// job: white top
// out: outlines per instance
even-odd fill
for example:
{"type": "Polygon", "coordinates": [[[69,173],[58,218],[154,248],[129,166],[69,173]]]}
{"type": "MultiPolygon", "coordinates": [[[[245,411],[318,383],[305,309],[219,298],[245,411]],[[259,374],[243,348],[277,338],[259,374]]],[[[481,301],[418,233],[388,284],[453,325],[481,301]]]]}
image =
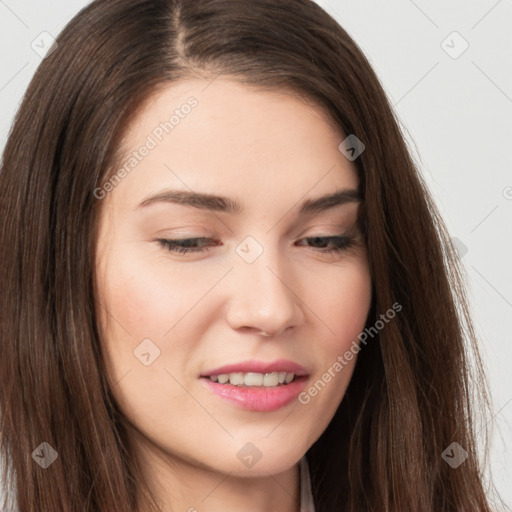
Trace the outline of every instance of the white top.
{"type": "Polygon", "coordinates": [[[300,512],[315,512],[313,497],[311,487],[310,477],[308,463],[305,455],[301,458],[300,465],[300,512]]]}

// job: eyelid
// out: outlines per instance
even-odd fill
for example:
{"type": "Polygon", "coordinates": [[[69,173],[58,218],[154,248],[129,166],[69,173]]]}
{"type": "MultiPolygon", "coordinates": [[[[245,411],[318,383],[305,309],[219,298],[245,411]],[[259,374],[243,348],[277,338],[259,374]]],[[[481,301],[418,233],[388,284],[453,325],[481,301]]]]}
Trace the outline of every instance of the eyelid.
{"type": "MultiPolygon", "coordinates": [[[[340,255],[344,253],[354,246],[360,244],[357,239],[348,234],[337,234],[335,235],[315,235],[299,238],[298,241],[322,240],[327,242],[327,248],[317,248],[306,246],[315,253],[326,256],[340,255]]],[[[189,253],[194,254],[202,254],[215,249],[210,245],[205,245],[198,247],[187,247],[185,242],[191,243],[195,242],[216,241],[212,238],[204,237],[195,237],[193,238],[167,239],[159,239],[155,240],[160,246],[169,252],[184,255],[189,253]]]]}

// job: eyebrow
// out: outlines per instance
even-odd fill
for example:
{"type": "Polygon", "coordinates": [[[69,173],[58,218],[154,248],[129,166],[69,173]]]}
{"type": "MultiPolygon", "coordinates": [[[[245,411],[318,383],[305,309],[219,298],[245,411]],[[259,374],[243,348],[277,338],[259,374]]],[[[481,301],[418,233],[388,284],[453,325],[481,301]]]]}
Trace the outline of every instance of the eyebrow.
{"type": "MultiPolygon", "coordinates": [[[[146,207],[153,204],[163,202],[178,204],[209,211],[222,212],[233,214],[240,214],[243,210],[242,206],[235,200],[225,197],[214,195],[189,191],[169,190],[165,190],[161,192],[146,198],[140,203],[139,207],[146,207]]],[[[354,189],[340,189],[332,193],[316,198],[306,200],[300,205],[299,215],[305,215],[319,213],[347,203],[360,202],[362,199],[358,191],[354,189]]]]}

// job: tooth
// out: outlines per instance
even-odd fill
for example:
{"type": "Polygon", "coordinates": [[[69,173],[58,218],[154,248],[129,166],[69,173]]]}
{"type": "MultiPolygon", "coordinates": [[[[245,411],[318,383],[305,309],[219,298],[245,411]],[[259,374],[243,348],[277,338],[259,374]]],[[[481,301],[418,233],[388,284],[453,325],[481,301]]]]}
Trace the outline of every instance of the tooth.
{"type": "Polygon", "coordinates": [[[230,373],[229,376],[229,381],[231,385],[243,385],[244,383],[244,374],[241,372],[236,372],[234,373],[230,373]]]}
{"type": "Polygon", "coordinates": [[[227,374],[221,374],[217,376],[218,378],[218,382],[222,384],[223,384],[227,383],[229,379],[229,375],[227,374]]]}
{"type": "Polygon", "coordinates": [[[280,372],[273,372],[265,374],[250,372],[246,373],[238,372],[234,372],[229,374],[225,374],[213,375],[209,377],[211,381],[223,384],[227,383],[232,385],[241,386],[245,385],[250,387],[255,386],[275,387],[279,384],[288,384],[294,379],[295,375],[294,373],[280,372]]]}
{"type": "Polygon", "coordinates": [[[268,387],[273,386],[277,386],[278,382],[278,372],[274,372],[266,374],[265,375],[263,379],[263,385],[268,387]]]}
{"type": "Polygon", "coordinates": [[[286,373],[285,382],[285,383],[289,383],[293,380],[294,376],[294,374],[292,373],[286,373]]]}
{"type": "Polygon", "coordinates": [[[263,382],[263,375],[260,373],[246,373],[244,379],[244,384],[247,386],[262,386],[263,382]]]}

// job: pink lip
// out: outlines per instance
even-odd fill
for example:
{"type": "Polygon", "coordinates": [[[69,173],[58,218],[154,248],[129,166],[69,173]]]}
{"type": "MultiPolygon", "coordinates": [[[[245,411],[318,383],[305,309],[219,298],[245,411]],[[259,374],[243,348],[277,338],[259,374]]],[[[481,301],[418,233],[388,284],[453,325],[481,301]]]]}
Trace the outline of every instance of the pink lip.
{"type": "Polygon", "coordinates": [[[223,366],[204,372],[200,379],[207,388],[215,394],[240,408],[248,410],[266,412],[277,410],[293,402],[306,385],[308,371],[301,365],[292,361],[281,359],[270,362],[252,360],[223,366]],[[228,374],[237,372],[248,373],[248,372],[261,373],[284,372],[296,374],[295,380],[289,384],[272,387],[246,387],[227,384],[221,384],[208,379],[213,375],[228,374]]]}
{"type": "Polygon", "coordinates": [[[254,360],[231,364],[209,370],[201,374],[200,377],[208,377],[214,375],[226,374],[238,372],[247,373],[247,372],[262,373],[282,372],[293,373],[298,377],[307,376],[308,373],[304,367],[299,364],[289,360],[280,359],[271,362],[267,362],[254,360]]]}
{"type": "Polygon", "coordinates": [[[228,384],[222,384],[212,381],[207,377],[200,379],[203,384],[211,391],[215,394],[240,408],[253,411],[268,412],[277,410],[293,402],[304,388],[308,379],[304,376],[295,379],[294,381],[288,384],[275,387],[245,387],[228,384]]]}

